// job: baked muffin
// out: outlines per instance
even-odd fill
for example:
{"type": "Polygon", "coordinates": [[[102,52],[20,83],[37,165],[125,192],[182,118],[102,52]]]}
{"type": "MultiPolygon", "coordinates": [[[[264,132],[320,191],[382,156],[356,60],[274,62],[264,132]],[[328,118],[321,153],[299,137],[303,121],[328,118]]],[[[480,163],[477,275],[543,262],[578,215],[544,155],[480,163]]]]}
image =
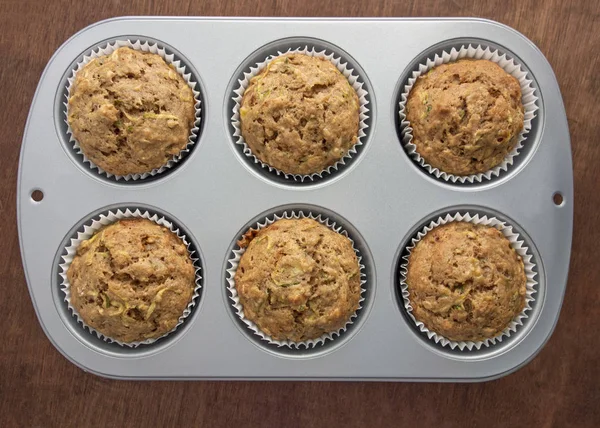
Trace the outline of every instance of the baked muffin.
{"type": "Polygon", "coordinates": [[[273,60],[257,75],[251,79],[241,101],[240,114],[242,136],[254,155],[263,162],[286,173],[304,175],[321,172],[344,157],[357,141],[359,126],[359,101],[356,93],[342,73],[328,60],[295,53],[282,56],[273,60]]]}
{"type": "Polygon", "coordinates": [[[407,118],[413,130],[413,142],[416,146],[416,150],[429,165],[449,174],[462,176],[486,172],[501,163],[517,144],[519,135],[524,125],[524,108],[522,104],[520,84],[517,79],[507,73],[496,63],[486,60],[461,59],[455,62],[439,65],[418,78],[409,94],[406,107],[407,118]]]}
{"type": "Polygon", "coordinates": [[[121,220],[103,228],[92,237],[81,243],[67,273],[71,294],[71,304],[84,322],[107,337],[127,343],[160,337],[174,329],[188,304],[192,299],[195,286],[195,270],[185,245],[181,239],[165,227],[140,217],[121,220]]]}
{"type": "Polygon", "coordinates": [[[142,174],[161,167],[186,147],[195,119],[195,102],[192,90],[181,76],[158,55],[122,47],[110,54],[92,60],[77,73],[70,92],[68,118],[74,137],[79,143],[82,151],[92,162],[107,172],[116,175],[142,174]]]}
{"type": "Polygon", "coordinates": [[[246,248],[235,274],[235,284],[245,317],[256,324],[258,328],[273,339],[299,342],[314,339],[343,327],[358,308],[361,290],[359,263],[350,240],[313,220],[305,219],[282,219],[258,231],[250,231],[238,245],[246,248]]]}
{"type": "Polygon", "coordinates": [[[432,331],[452,341],[479,341],[499,335],[525,307],[526,287],[526,277],[522,259],[511,246],[507,238],[497,228],[464,222],[451,222],[433,229],[420,240],[410,254],[406,281],[414,317],[432,331]]]}

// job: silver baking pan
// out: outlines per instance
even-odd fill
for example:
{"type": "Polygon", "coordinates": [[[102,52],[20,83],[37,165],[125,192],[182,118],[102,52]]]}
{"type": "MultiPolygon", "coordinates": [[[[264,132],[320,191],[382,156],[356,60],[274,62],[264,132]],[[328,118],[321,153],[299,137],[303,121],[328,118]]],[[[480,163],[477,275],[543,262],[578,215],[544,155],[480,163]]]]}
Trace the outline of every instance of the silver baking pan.
{"type": "Polygon", "coordinates": [[[514,30],[499,23],[478,19],[289,19],[124,17],[100,22],[81,30],[58,49],[45,68],[32,103],[21,148],[17,202],[20,245],[29,291],[38,319],[51,342],[66,358],[83,369],[101,376],[122,379],[299,379],[438,381],[479,381],[497,378],[517,370],[531,360],[549,339],[558,319],[567,281],[573,221],[573,180],[568,126],[559,87],[549,62],[532,42],[514,30]],[[184,63],[197,82],[201,94],[202,116],[198,140],[187,156],[166,172],[144,180],[116,180],[89,167],[71,145],[63,116],[67,79],[82,56],[112,40],[156,41],[184,63]],[[131,348],[104,341],[83,328],[68,309],[60,285],[59,266],[65,247],[91,217],[117,208],[139,208],[165,216],[185,232],[200,256],[202,289],[192,313],[175,332],[151,344],[131,348]],[[406,313],[399,290],[399,264],[408,242],[423,226],[441,214],[463,212],[493,216],[512,225],[528,245],[536,266],[537,293],[525,323],[501,343],[468,351],[441,346],[420,332],[406,313]],[[365,300],[353,324],[339,336],[313,348],[276,347],[252,333],[237,316],[227,289],[228,260],[240,235],[259,220],[288,211],[302,211],[325,216],[341,225],[355,242],[365,268],[365,300]],[[412,160],[402,145],[398,104],[402,90],[415,66],[439,51],[470,44],[489,46],[506,54],[527,70],[536,90],[538,109],[522,151],[508,169],[492,179],[471,183],[449,182],[432,175],[412,160]],[[232,125],[233,91],[249,67],[279,51],[305,46],[335,52],[356,71],[368,92],[368,127],[356,154],[336,171],[314,180],[294,181],[258,165],[236,144],[232,125]]]}

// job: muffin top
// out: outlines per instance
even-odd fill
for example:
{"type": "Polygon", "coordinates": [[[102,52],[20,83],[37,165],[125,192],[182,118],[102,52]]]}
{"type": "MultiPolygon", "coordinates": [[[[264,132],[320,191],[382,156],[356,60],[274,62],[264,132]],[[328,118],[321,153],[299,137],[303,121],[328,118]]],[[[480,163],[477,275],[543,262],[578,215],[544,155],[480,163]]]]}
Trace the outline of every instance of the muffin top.
{"type": "Polygon", "coordinates": [[[246,248],[235,274],[235,284],[246,318],[252,321],[265,333],[274,339],[298,342],[314,339],[342,328],[358,308],[360,296],[360,269],[357,257],[350,240],[313,220],[306,219],[279,220],[257,232],[253,230],[247,233],[239,245],[246,248]]]}
{"type": "Polygon", "coordinates": [[[416,150],[427,163],[443,172],[459,176],[483,173],[500,164],[516,145],[524,123],[524,108],[522,104],[520,85],[516,78],[508,74],[497,64],[487,60],[462,59],[455,62],[440,65],[419,77],[409,94],[406,109],[407,118],[413,130],[413,142],[416,146],[416,150]]]}
{"type": "Polygon", "coordinates": [[[497,228],[464,222],[451,222],[433,229],[420,240],[410,254],[406,281],[414,317],[430,330],[448,339],[456,341],[479,341],[499,335],[524,308],[526,292],[526,277],[522,259],[511,246],[507,238],[497,228]]]}
{"type": "Polygon", "coordinates": [[[263,162],[286,173],[304,175],[321,172],[345,156],[357,141],[359,125],[359,101],[356,92],[337,68],[328,60],[296,53],[285,55],[272,60],[260,73],[251,79],[241,101],[240,114],[242,136],[254,155],[263,162]]]}
{"type": "Polygon", "coordinates": [[[103,228],[92,237],[81,243],[67,273],[71,292],[71,304],[85,323],[106,336],[127,343],[159,337],[174,329],[192,297],[195,286],[195,270],[185,245],[182,240],[168,229],[149,220],[138,218],[121,220],[103,228]]]}
{"type": "Polygon", "coordinates": [[[79,143],[84,154],[95,164],[111,174],[122,175],[147,173],[166,164],[173,157],[186,147],[195,119],[195,102],[192,90],[180,75],[158,55],[122,47],[110,54],[92,60],[77,72],[70,92],[68,118],[74,137],[79,143]]]}

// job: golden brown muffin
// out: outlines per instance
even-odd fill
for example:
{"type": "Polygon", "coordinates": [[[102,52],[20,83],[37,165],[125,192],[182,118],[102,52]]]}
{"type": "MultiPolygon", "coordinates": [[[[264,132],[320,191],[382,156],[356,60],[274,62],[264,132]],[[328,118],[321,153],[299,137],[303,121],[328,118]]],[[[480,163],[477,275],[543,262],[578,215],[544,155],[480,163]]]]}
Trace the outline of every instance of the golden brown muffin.
{"type": "Polygon", "coordinates": [[[414,317],[430,330],[453,341],[479,341],[499,335],[524,308],[526,293],[526,277],[522,259],[511,246],[507,238],[497,228],[464,222],[451,222],[433,229],[417,244],[410,254],[406,281],[414,317]]]}
{"type": "Polygon", "coordinates": [[[320,172],[344,157],[357,141],[359,125],[359,102],[357,94],[348,81],[330,61],[301,54],[289,54],[274,59],[257,75],[251,79],[241,101],[240,114],[242,136],[256,157],[267,164],[289,174],[307,175],[320,172]]]}
{"type": "Polygon", "coordinates": [[[106,56],[93,59],[77,73],[70,92],[68,118],[74,137],[79,143],[84,154],[95,164],[111,174],[122,175],[147,173],[166,164],[173,157],[186,147],[195,119],[195,102],[192,91],[182,77],[158,55],[134,50],[123,47],[106,56]]]}
{"type": "Polygon", "coordinates": [[[443,172],[459,176],[483,173],[500,164],[516,145],[524,123],[524,109],[521,99],[521,89],[517,79],[508,74],[497,64],[487,60],[462,59],[455,62],[438,66],[418,78],[409,94],[406,109],[407,119],[413,129],[413,142],[416,146],[416,150],[427,163],[443,172]]]}
{"type": "Polygon", "coordinates": [[[184,242],[168,229],[149,220],[138,218],[121,220],[103,228],[92,237],[81,243],[67,273],[71,292],[71,304],[85,323],[109,338],[128,343],[159,337],[174,329],[192,297],[195,286],[195,270],[184,242]]]}
{"type": "Polygon", "coordinates": [[[282,219],[258,231],[250,231],[239,244],[247,248],[241,259],[235,275],[235,284],[246,319],[253,321],[264,333],[274,339],[298,342],[314,339],[343,327],[358,308],[360,296],[360,267],[350,240],[311,219],[282,219]]]}

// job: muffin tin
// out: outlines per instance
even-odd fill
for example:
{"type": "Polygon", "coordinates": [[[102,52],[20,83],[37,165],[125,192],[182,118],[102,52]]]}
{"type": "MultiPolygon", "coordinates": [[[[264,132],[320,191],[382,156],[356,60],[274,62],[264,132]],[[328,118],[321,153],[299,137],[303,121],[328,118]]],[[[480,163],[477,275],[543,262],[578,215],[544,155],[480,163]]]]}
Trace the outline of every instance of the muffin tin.
{"type": "Polygon", "coordinates": [[[570,145],[566,117],[555,75],[541,52],[525,37],[504,25],[480,19],[322,19],[176,18],[137,17],[112,19],[91,25],[68,40],[53,56],[40,79],[26,126],[20,159],[17,208],[22,259],[32,300],[43,330],[61,353],[84,370],[108,377],[124,379],[298,379],[467,381],[488,380],[508,374],[530,361],[550,337],[558,318],[567,279],[572,231],[573,190],[570,145]],[[163,173],[141,180],[117,181],[90,168],[70,144],[63,113],[67,78],[84,54],[113,40],[139,40],[157,42],[185,64],[197,82],[203,108],[198,140],[182,160],[163,173]],[[144,210],[163,216],[183,231],[199,254],[203,280],[202,292],[191,314],[175,332],[151,344],[131,348],[104,341],[83,328],[68,309],[60,285],[59,267],[65,248],[90,219],[108,211],[127,208],[144,210]],[[438,51],[470,43],[488,46],[506,53],[529,72],[537,92],[539,110],[515,163],[497,177],[477,183],[453,183],[437,179],[410,158],[402,147],[398,108],[400,94],[414,66],[438,51]],[[407,244],[424,225],[443,214],[458,212],[492,216],[514,227],[531,251],[537,270],[537,292],[529,316],[516,332],[500,343],[470,352],[440,346],[420,332],[403,308],[398,269],[407,244]],[[236,314],[227,289],[227,270],[237,239],[252,225],[274,215],[300,211],[326,217],[348,233],[362,257],[365,293],[361,311],[343,334],[316,347],[295,349],[268,344],[252,333],[236,314]],[[369,94],[367,129],[356,154],[336,170],[316,180],[294,181],[273,173],[244,154],[234,135],[232,124],[233,92],[245,70],[270,55],[284,49],[303,47],[331,50],[354,68],[369,94]]]}

